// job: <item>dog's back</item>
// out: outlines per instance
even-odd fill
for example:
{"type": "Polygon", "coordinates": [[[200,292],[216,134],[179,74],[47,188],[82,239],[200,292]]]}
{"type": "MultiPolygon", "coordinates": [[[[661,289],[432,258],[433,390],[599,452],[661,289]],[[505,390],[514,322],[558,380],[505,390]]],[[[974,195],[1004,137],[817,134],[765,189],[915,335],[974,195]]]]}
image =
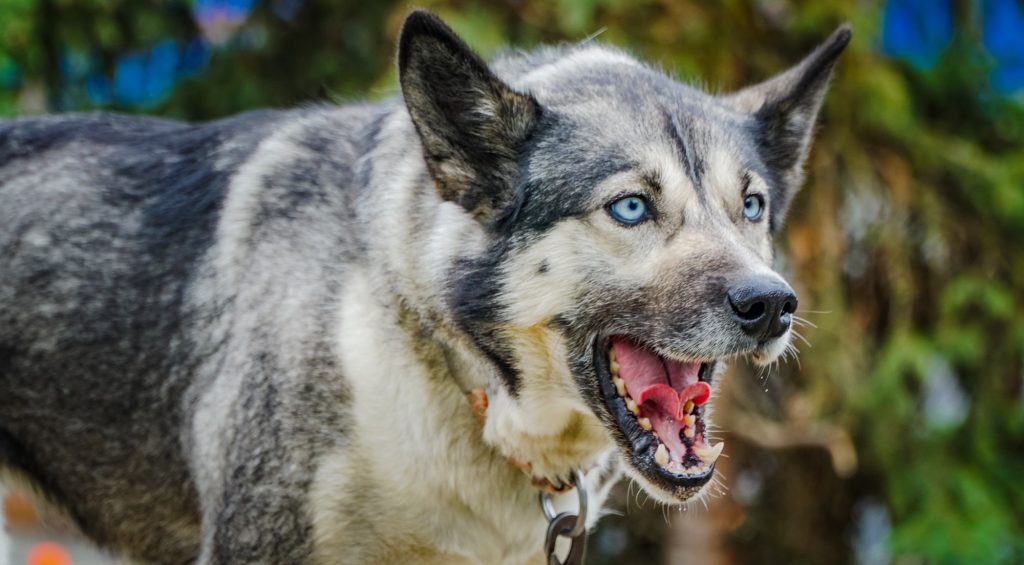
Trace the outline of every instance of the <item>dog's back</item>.
{"type": "Polygon", "coordinates": [[[199,535],[198,503],[183,452],[182,394],[205,344],[195,342],[193,328],[202,321],[188,307],[184,295],[205,250],[209,247],[231,171],[250,154],[278,117],[266,112],[198,126],[158,120],[100,115],[26,120],[0,123],[0,465],[27,479],[71,514],[93,539],[112,547],[132,546],[142,555],[163,562],[184,562],[196,557],[199,535]]]}

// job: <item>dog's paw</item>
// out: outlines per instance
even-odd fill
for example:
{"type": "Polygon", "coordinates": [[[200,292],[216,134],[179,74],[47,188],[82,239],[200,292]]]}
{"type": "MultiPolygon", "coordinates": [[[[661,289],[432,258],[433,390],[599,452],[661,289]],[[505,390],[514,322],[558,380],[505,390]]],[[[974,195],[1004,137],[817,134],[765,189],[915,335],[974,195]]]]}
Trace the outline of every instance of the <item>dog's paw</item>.
{"type": "MultiPolygon", "coordinates": [[[[579,470],[588,470],[593,464],[593,460],[588,453],[566,453],[560,446],[552,445],[550,450],[537,450],[535,445],[527,449],[520,448],[521,442],[511,442],[499,446],[509,463],[522,471],[530,480],[534,487],[552,493],[566,492],[575,486],[575,472],[579,470]]],[[[522,438],[522,443],[529,442],[538,438],[522,438]]]]}
{"type": "Polygon", "coordinates": [[[515,401],[500,392],[493,400],[483,389],[475,389],[466,395],[472,414],[483,427],[485,441],[498,449],[511,465],[521,470],[536,488],[554,493],[573,489],[575,471],[589,468],[600,454],[608,448],[608,439],[599,423],[586,421],[586,415],[573,411],[565,411],[568,417],[552,418],[552,412],[547,410],[544,418],[529,417],[515,401]]]}
{"type": "MultiPolygon", "coordinates": [[[[566,492],[574,487],[574,476],[572,468],[563,474],[557,474],[552,477],[535,474],[533,463],[518,456],[505,454],[505,456],[510,465],[514,466],[525,474],[536,488],[552,493],[566,492]]],[[[474,389],[466,395],[472,414],[481,426],[486,426],[487,412],[489,405],[488,395],[484,389],[474,389]]]]}

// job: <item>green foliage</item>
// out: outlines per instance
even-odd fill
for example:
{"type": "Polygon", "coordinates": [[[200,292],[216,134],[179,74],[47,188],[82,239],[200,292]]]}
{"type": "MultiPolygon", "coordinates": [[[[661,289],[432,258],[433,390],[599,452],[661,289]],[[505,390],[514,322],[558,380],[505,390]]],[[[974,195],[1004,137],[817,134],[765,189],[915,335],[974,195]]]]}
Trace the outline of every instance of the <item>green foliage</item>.
{"type": "MultiPolygon", "coordinates": [[[[855,475],[837,480],[828,466],[807,465],[807,451],[768,451],[750,444],[731,445],[735,471],[770,467],[761,495],[719,501],[739,505],[751,516],[788,516],[734,527],[734,555],[794,562],[831,562],[833,555],[820,547],[839,547],[849,557],[858,499],[884,500],[893,524],[888,548],[900,563],[1011,563],[1024,561],[1024,425],[1024,157],[1024,105],[995,95],[988,87],[988,60],[974,37],[975,21],[960,21],[959,34],[934,70],[922,74],[877,54],[878,4],[859,2],[720,1],[530,0],[502,3],[462,0],[430,0],[422,4],[442,14],[469,42],[488,55],[505,47],[578,39],[604,29],[598,38],[632,50],[686,80],[705,80],[714,90],[728,90],[769,76],[797,60],[842,21],[853,21],[856,39],[839,67],[808,168],[809,181],[795,204],[782,244],[803,308],[816,327],[801,330],[815,347],[803,349],[800,369],[790,364],[771,382],[786,392],[764,414],[784,423],[795,418],[779,406],[801,398],[801,418],[835,426],[851,435],[860,460],[855,475]],[[927,391],[952,385],[966,403],[963,416],[938,422],[928,413],[927,391]],[[799,516],[801,509],[827,507],[844,525],[828,533],[815,528],[818,515],[799,516]],[[793,530],[815,532],[816,538],[794,542],[793,530]],[[822,487],[841,480],[842,498],[822,487]],[[806,480],[794,486],[784,472],[798,473],[806,480]]],[[[319,99],[394,95],[393,45],[406,7],[387,2],[307,0],[294,21],[283,22],[263,2],[232,41],[217,51],[201,77],[183,82],[156,113],[190,119],[208,119],[261,106],[288,106],[319,99]]],[[[25,92],[41,87],[54,109],[58,91],[68,86],[56,69],[63,50],[97,53],[107,74],[120,54],[143,48],[164,37],[187,38],[197,34],[184,2],[130,3],[95,0],[5,0],[0,3],[0,87],[0,115],[26,109],[25,92]]],[[[631,538],[649,541],[660,520],[634,520],[647,529],[631,538]]],[[[595,559],[618,555],[597,545],[595,559]]],[[[652,555],[649,543],[630,555],[652,555]]],[[[630,528],[629,523],[612,521],[610,528],[630,528]]]]}

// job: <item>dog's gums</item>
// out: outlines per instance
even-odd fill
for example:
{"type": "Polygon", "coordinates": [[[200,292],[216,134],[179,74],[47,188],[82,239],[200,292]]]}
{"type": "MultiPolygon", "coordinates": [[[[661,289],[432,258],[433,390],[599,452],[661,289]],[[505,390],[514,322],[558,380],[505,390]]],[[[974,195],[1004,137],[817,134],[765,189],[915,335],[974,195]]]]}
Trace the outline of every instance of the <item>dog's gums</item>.
{"type": "Polygon", "coordinates": [[[725,444],[709,445],[706,436],[706,407],[711,395],[710,379],[714,363],[688,363],[664,358],[654,353],[632,338],[614,335],[605,342],[606,364],[597,363],[608,383],[604,388],[611,393],[606,395],[606,400],[622,431],[631,444],[634,461],[642,472],[658,471],[661,480],[667,480],[675,486],[693,487],[702,485],[712,477],[715,463],[725,444]]]}

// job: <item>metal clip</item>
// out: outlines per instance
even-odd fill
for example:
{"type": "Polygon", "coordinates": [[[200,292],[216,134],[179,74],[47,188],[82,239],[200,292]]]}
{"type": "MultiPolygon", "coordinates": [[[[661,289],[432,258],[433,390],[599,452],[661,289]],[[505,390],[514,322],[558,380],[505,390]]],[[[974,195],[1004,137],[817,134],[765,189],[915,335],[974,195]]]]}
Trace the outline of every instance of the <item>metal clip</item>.
{"type": "Polygon", "coordinates": [[[585,556],[587,537],[586,525],[587,509],[587,494],[583,474],[578,470],[573,473],[579,504],[578,514],[563,512],[556,515],[550,494],[546,492],[540,494],[541,506],[545,516],[549,522],[545,545],[545,552],[549,565],[582,565],[585,556]],[[556,545],[559,537],[567,537],[570,542],[570,549],[564,561],[560,561],[556,553],[556,545]]]}

